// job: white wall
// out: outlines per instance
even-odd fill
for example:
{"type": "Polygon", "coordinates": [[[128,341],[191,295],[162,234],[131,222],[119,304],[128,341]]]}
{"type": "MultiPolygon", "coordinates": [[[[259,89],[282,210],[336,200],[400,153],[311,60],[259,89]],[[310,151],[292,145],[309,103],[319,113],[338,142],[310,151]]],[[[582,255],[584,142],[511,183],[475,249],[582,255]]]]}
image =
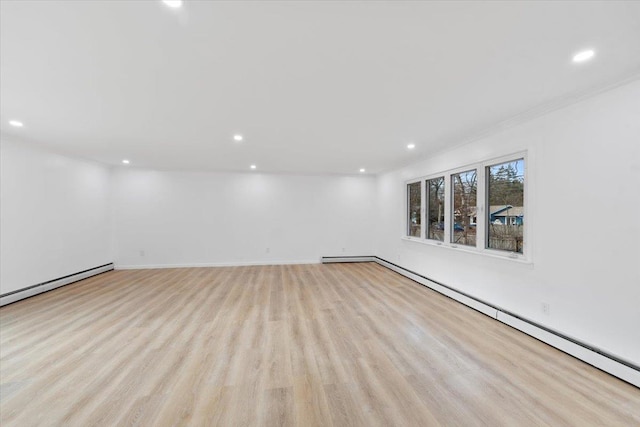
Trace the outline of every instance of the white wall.
{"type": "Polygon", "coordinates": [[[0,234],[0,295],[111,262],[112,258],[109,236],[110,228],[108,211],[109,185],[109,168],[100,164],[59,155],[23,142],[13,141],[3,135],[0,144],[0,234]]]}
{"type": "Polygon", "coordinates": [[[142,266],[180,266],[273,263],[318,262],[321,256],[331,255],[366,254],[371,255],[373,250],[375,178],[360,176],[304,176],[252,173],[205,173],[153,171],[123,167],[114,172],[113,188],[116,253],[116,268],[142,266]]]}
{"type": "Polygon", "coordinates": [[[638,214],[640,210],[640,82],[636,81],[579,103],[431,158],[379,176],[377,184],[377,218],[376,255],[525,317],[586,342],[640,365],[640,225],[638,214]],[[529,195],[528,220],[531,226],[532,265],[403,240],[404,224],[404,181],[413,178],[500,156],[528,149],[529,195]],[[550,315],[542,314],[541,302],[550,303],[550,315]]]}

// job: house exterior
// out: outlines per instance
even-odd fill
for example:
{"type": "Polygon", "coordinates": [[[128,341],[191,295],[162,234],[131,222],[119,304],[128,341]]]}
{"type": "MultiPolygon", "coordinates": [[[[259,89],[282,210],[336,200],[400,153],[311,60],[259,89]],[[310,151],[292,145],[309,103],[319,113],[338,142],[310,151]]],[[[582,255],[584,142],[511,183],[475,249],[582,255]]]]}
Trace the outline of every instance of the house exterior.
{"type": "Polygon", "coordinates": [[[490,219],[491,223],[495,224],[510,225],[523,225],[524,215],[524,211],[523,207],[519,206],[503,205],[497,206],[490,206],[490,219]]]}
{"type": "MultiPolygon", "coordinates": [[[[524,210],[522,206],[500,205],[496,205],[494,206],[490,206],[490,223],[498,225],[523,225],[524,221],[524,210]]],[[[475,226],[477,222],[477,211],[476,207],[470,208],[469,221],[469,225],[475,226]]],[[[456,213],[456,217],[460,216],[456,213]]]]}

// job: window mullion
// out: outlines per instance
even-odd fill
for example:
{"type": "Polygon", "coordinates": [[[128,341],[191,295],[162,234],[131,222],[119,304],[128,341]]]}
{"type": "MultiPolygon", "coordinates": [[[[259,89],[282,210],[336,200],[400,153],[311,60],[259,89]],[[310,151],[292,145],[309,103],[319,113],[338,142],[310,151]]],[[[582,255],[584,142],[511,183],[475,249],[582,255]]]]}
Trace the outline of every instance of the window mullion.
{"type": "Polygon", "coordinates": [[[488,222],[487,213],[488,209],[486,207],[487,194],[486,189],[486,168],[482,165],[478,165],[477,170],[478,177],[477,190],[477,202],[476,239],[476,248],[480,250],[484,249],[486,245],[486,233],[485,235],[487,220],[488,222]]]}
{"type": "Polygon", "coordinates": [[[445,204],[444,209],[445,213],[444,220],[444,242],[450,245],[451,227],[451,222],[452,202],[453,198],[452,197],[451,174],[445,174],[445,183],[444,181],[445,189],[445,204]]]}
{"type": "Polygon", "coordinates": [[[422,180],[421,213],[421,234],[420,239],[426,239],[426,229],[428,225],[426,221],[426,211],[428,204],[427,198],[428,194],[428,191],[426,187],[426,180],[422,180]]]}

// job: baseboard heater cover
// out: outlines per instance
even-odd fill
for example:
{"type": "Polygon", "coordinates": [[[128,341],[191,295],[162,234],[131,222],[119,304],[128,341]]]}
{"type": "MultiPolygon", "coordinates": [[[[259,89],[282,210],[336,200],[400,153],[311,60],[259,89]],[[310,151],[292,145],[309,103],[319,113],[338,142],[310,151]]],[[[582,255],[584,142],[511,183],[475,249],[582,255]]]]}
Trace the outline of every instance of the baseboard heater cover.
{"type": "Polygon", "coordinates": [[[329,257],[322,257],[320,261],[324,264],[329,263],[347,263],[370,262],[376,262],[377,257],[373,256],[333,256],[329,257]]]}
{"type": "Polygon", "coordinates": [[[21,289],[0,295],[0,307],[41,293],[45,292],[85,279],[114,269],[114,263],[110,263],[95,267],[65,276],[44,282],[21,289]]]}
{"type": "Polygon", "coordinates": [[[376,256],[363,256],[361,257],[322,257],[322,263],[349,262],[366,262],[361,259],[368,259],[394,271],[420,284],[438,292],[520,331],[584,362],[635,386],[640,388],[640,367],[631,362],[617,357],[594,347],[528,320],[474,297],[376,256]]]}

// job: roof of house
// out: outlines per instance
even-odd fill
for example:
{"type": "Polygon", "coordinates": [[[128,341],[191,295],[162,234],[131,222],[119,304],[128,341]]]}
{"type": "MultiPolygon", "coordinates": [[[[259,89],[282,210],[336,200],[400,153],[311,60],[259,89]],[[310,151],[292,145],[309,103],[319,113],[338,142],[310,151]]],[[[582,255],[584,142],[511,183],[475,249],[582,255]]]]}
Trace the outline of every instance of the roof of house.
{"type": "Polygon", "coordinates": [[[500,205],[495,206],[490,206],[491,215],[496,216],[524,216],[524,209],[522,206],[500,205]]]}
{"type": "MultiPolygon", "coordinates": [[[[496,216],[524,216],[524,209],[522,206],[500,205],[494,205],[490,207],[491,215],[496,216]]],[[[477,207],[469,207],[469,215],[475,216],[477,212],[477,207]]]]}

